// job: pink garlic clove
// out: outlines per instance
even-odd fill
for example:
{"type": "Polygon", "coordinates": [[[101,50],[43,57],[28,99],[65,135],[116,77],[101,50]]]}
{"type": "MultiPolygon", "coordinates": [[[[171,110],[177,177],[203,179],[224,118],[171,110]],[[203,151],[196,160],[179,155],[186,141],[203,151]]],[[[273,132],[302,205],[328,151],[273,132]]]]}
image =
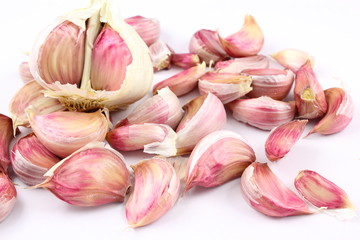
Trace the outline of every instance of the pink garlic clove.
{"type": "Polygon", "coordinates": [[[2,114],[0,114],[0,172],[8,173],[8,169],[11,164],[10,155],[10,144],[14,136],[14,132],[17,130],[13,131],[13,126],[12,119],[2,114]]]}
{"type": "Polygon", "coordinates": [[[149,46],[155,42],[159,37],[160,33],[160,25],[158,20],[151,18],[147,18],[137,15],[139,16],[135,16],[124,19],[126,23],[133,27],[147,45],[149,46]]]}
{"type": "Polygon", "coordinates": [[[11,180],[6,174],[1,171],[0,172],[0,223],[10,214],[16,202],[17,192],[15,187],[11,180]]]}
{"type": "Polygon", "coordinates": [[[19,73],[20,77],[24,83],[26,83],[30,81],[34,80],[34,78],[31,73],[30,71],[29,64],[28,62],[22,62],[19,66],[19,73]]]}
{"type": "Polygon", "coordinates": [[[301,50],[295,49],[284,49],[286,50],[279,51],[271,55],[276,61],[284,67],[294,72],[297,72],[300,68],[303,65],[309,60],[310,60],[312,68],[315,64],[315,61],[313,57],[308,53],[301,50]]]}
{"type": "Polygon", "coordinates": [[[218,62],[215,66],[215,71],[219,72],[232,73],[239,74],[243,71],[247,69],[264,69],[269,67],[269,61],[267,57],[262,55],[256,55],[258,56],[254,56],[239,58],[237,58],[225,61],[218,62]]]}
{"type": "Polygon", "coordinates": [[[183,53],[179,54],[175,53],[171,55],[171,64],[178,67],[186,69],[193,67],[199,64],[200,64],[200,59],[198,55],[193,53],[183,53]]]}
{"type": "Polygon", "coordinates": [[[157,41],[155,42],[149,46],[150,54],[152,61],[153,67],[155,72],[165,69],[170,69],[171,67],[172,52],[173,52],[171,49],[165,42],[161,41],[157,41]]]}

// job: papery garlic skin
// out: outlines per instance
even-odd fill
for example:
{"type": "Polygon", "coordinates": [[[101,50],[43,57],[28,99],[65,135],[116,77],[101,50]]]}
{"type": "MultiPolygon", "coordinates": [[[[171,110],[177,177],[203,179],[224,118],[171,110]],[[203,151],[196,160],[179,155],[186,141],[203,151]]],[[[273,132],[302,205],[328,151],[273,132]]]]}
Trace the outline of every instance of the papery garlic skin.
{"type": "Polygon", "coordinates": [[[127,24],[131,25],[147,45],[149,46],[155,42],[159,37],[160,33],[160,25],[159,21],[153,18],[146,18],[138,15],[133,17],[125,18],[124,20],[127,24]]]}
{"type": "Polygon", "coordinates": [[[244,197],[254,209],[268,216],[275,217],[282,217],[307,214],[311,213],[306,203],[287,187],[277,177],[271,170],[266,163],[261,163],[255,162],[246,168],[240,180],[241,187],[244,197]]]}
{"type": "Polygon", "coordinates": [[[125,206],[126,217],[130,227],[134,228],[147,225],[157,220],[169,210],[173,207],[178,198],[180,190],[180,180],[175,170],[170,163],[163,159],[157,158],[151,158],[153,159],[144,160],[133,166],[135,181],[133,190],[125,206]]]}
{"type": "Polygon", "coordinates": [[[30,71],[29,65],[28,62],[21,62],[19,66],[19,73],[20,77],[24,83],[26,83],[30,81],[34,80],[34,79],[30,71]]]}
{"type": "Polygon", "coordinates": [[[239,99],[232,102],[228,104],[229,108],[233,111],[233,117],[238,121],[240,121],[263,130],[270,130],[280,125],[290,121],[295,117],[295,106],[294,102],[284,102],[276,100],[266,96],[250,99],[239,99]]]}
{"type": "Polygon", "coordinates": [[[297,176],[294,183],[296,188],[301,195],[308,201],[315,206],[320,208],[335,209],[344,208],[348,208],[352,209],[353,207],[346,192],[335,184],[322,176],[316,172],[308,170],[302,170],[297,176]]]}
{"type": "Polygon", "coordinates": [[[314,127],[308,134],[309,135],[313,133],[318,133],[326,135],[333,134],[341,131],[349,125],[353,117],[354,111],[354,107],[352,97],[344,90],[340,88],[332,88],[324,90],[326,100],[328,105],[328,110],[326,114],[314,127]]]}
{"type": "Polygon", "coordinates": [[[273,129],[269,135],[265,143],[265,150],[267,158],[271,161],[277,161],[284,157],[291,149],[296,142],[298,141],[305,129],[306,123],[307,125],[308,120],[294,120],[283,124],[273,129]]]}
{"type": "Polygon", "coordinates": [[[34,188],[43,188],[47,189],[60,199],[72,205],[84,207],[98,206],[113,202],[120,202],[124,201],[125,196],[131,184],[130,179],[130,174],[124,162],[123,156],[119,153],[104,147],[104,143],[92,143],[77,151],[54,166],[44,175],[48,178],[44,182],[33,187],[34,188]]]}
{"type": "Polygon", "coordinates": [[[310,60],[311,65],[314,66],[315,65],[315,61],[313,57],[308,53],[304,51],[296,49],[285,49],[272,54],[270,55],[280,64],[284,67],[294,72],[298,71],[302,65],[303,65],[307,62],[306,61],[310,60]]]}
{"type": "Polygon", "coordinates": [[[230,131],[221,130],[211,133],[202,139],[195,147],[190,156],[188,161],[185,178],[185,192],[195,186],[212,187],[218,186],[226,182],[241,176],[246,167],[256,160],[255,153],[247,141],[237,134],[230,131]]]}
{"type": "Polygon", "coordinates": [[[16,200],[17,192],[15,187],[10,178],[4,173],[0,171],[0,223],[10,214],[16,202],[16,200]]]}
{"type": "Polygon", "coordinates": [[[157,41],[155,42],[149,46],[150,54],[152,61],[154,72],[160,71],[160,70],[172,68],[171,67],[172,51],[166,43],[162,41],[157,41]]]}
{"type": "MultiPolygon", "coordinates": [[[[38,115],[35,108],[31,107],[26,109],[31,127],[41,143],[51,152],[60,157],[65,158],[80,148],[93,141],[104,141],[107,132],[109,128],[108,120],[101,109],[93,113],[75,112],[57,112],[44,115],[38,115]]],[[[107,114],[105,109],[104,112],[107,114]]]]}
{"type": "Polygon", "coordinates": [[[14,132],[13,127],[12,119],[0,113],[0,172],[2,172],[7,173],[8,169],[11,163],[10,156],[10,144],[14,136],[14,132]]]}
{"type": "Polygon", "coordinates": [[[241,58],[237,58],[225,61],[222,61],[215,64],[214,70],[217,72],[233,73],[238,74],[247,69],[263,69],[268,68],[270,63],[267,57],[263,55],[257,55],[255,56],[245,57],[241,58]]]}
{"type": "Polygon", "coordinates": [[[34,133],[31,133],[23,137],[18,140],[13,147],[11,155],[12,168],[21,181],[30,186],[34,185],[39,184],[45,180],[44,174],[54,165],[61,160],[61,159],[53,154],[39,141],[34,133]]]}
{"type": "Polygon", "coordinates": [[[183,118],[179,124],[176,130],[178,136],[177,141],[178,155],[183,155],[191,152],[197,143],[204,137],[210,133],[219,130],[223,128],[226,122],[226,112],[224,107],[222,103],[214,94],[209,93],[206,95],[200,96],[192,100],[184,106],[185,114],[183,118]]]}
{"type": "Polygon", "coordinates": [[[173,53],[171,56],[171,63],[172,65],[186,69],[193,67],[201,63],[198,55],[193,53],[183,53],[179,54],[177,53],[173,53]]]}

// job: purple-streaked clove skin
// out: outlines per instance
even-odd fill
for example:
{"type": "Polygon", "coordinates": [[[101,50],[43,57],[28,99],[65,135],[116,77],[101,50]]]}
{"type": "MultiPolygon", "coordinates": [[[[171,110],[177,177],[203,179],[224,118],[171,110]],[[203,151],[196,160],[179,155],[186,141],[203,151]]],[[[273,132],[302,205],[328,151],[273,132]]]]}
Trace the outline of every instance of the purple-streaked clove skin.
{"type": "Polygon", "coordinates": [[[326,135],[333,134],[341,131],[349,125],[353,117],[354,112],[354,108],[353,101],[351,97],[344,89],[340,88],[331,88],[324,91],[326,100],[328,105],[328,110],[326,114],[314,127],[308,134],[309,135],[314,133],[318,133],[326,135]]]}
{"type": "Polygon", "coordinates": [[[240,121],[263,130],[270,130],[284,123],[291,121],[295,116],[295,104],[293,101],[289,102],[284,102],[276,100],[266,96],[250,99],[239,99],[232,102],[227,105],[233,112],[233,117],[238,121],[240,121]]]}
{"type": "Polygon", "coordinates": [[[11,164],[10,155],[10,144],[14,136],[13,126],[12,119],[6,116],[7,115],[0,114],[0,173],[1,171],[5,173],[6,173],[8,172],[8,168],[11,164]]]}
{"type": "Polygon", "coordinates": [[[193,53],[175,53],[171,55],[171,65],[186,69],[193,67],[199,64],[200,64],[200,59],[198,55],[193,53]]]}
{"type": "Polygon", "coordinates": [[[271,69],[247,69],[242,71],[242,73],[252,77],[252,90],[246,96],[250,98],[255,98],[263,96],[268,96],[276,100],[281,100],[285,98],[288,94],[293,84],[295,75],[291,70],[271,69]]]}
{"type": "Polygon", "coordinates": [[[261,50],[264,43],[264,35],[260,27],[252,15],[246,15],[245,18],[244,23],[241,29],[237,32],[223,39],[219,34],[219,38],[222,45],[227,54],[232,57],[243,57],[256,55],[261,50]]]}
{"type": "Polygon", "coordinates": [[[240,180],[243,196],[254,209],[268,216],[275,217],[282,217],[307,214],[313,213],[308,208],[307,204],[286,186],[271,170],[266,163],[261,163],[255,162],[246,168],[240,180]]]}
{"type": "Polygon", "coordinates": [[[277,161],[284,157],[291,149],[296,142],[298,141],[305,129],[306,123],[307,125],[308,120],[294,120],[281,125],[273,129],[269,135],[266,141],[265,146],[265,150],[267,158],[272,162],[277,161]]]}
{"type": "Polygon", "coordinates": [[[173,52],[171,49],[165,42],[161,41],[157,41],[155,42],[149,46],[150,54],[153,66],[154,72],[156,72],[165,69],[170,69],[171,67],[172,52],[173,52]]]}
{"type": "Polygon", "coordinates": [[[289,69],[294,72],[297,72],[303,64],[304,65],[310,58],[311,65],[313,66],[315,65],[315,61],[313,57],[308,53],[301,50],[295,49],[286,49],[277,52],[271,55],[279,64],[288,69],[289,69]]]}
{"type": "Polygon", "coordinates": [[[326,113],[328,108],[324,92],[317,78],[315,73],[312,68],[310,60],[308,60],[296,73],[294,93],[295,101],[298,112],[299,117],[302,118],[312,119],[316,118],[321,117],[326,113]]]}
{"type": "Polygon", "coordinates": [[[173,166],[165,160],[160,158],[151,158],[153,159],[144,160],[133,166],[135,182],[133,190],[125,206],[126,216],[130,228],[135,228],[147,225],[157,220],[173,207],[177,200],[180,192],[180,180],[173,166]]]}
{"type": "Polygon", "coordinates": [[[181,96],[186,94],[193,90],[197,85],[198,81],[198,80],[206,71],[206,65],[204,61],[203,63],[196,66],[182,71],[169,78],[165,79],[158,83],[153,87],[153,94],[156,94],[157,91],[163,88],[168,87],[178,96],[181,96]]]}
{"type": "Polygon", "coordinates": [[[301,195],[308,201],[315,206],[321,208],[333,209],[337,209],[346,208],[353,209],[353,207],[346,192],[335,184],[314,171],[308,170],[302,170],[297,176],[294,183],[296,188],[301,195]]]}
{"type": "Polygon", "coordinates": [[[215,71],[220,72],[232,73],[239,74],[243,71],[247,69],[264,69],[268,68],[270,63],[267,57],[263,55],[257,55],[255,56],[245,57],[241,58],[237,58],[225,61],[223,61],[216,63],[215,67],[215,71]]]}
{"type": "Polygon", "coordinates": [[[155,42],[159,37],[160,33],[160,25],[158,20],[151,18],[146,18],[138,15],[138,16],[129,17],[124,19],[127,24],[131,25],[140,36],[147,45],[149,46],[155,42]]]}
{"type": "Polygon", "coordinates": [[[30,81],[34,80],[34,78],[31,73],[30,71],[29,64],[28,62],[22,62],[21,64],[20,62],[19,69],[19,73],[20,77],[24,83],[26,83],[30,81]]]}
{"type": "Polygon", "coordinates": [[[0,223],[10,214],[16,202],[16,200],[17,192],[15,187],[11,180],[6,174],[1,171],[0,172],[0,223]]]}
{"type": "Polygon", "coordinates": [[[215,187],[225,183],[233,179],[240,177],[247,166],[254,162],[256,158],[253,150],[241,136],[231,131],[220,130],[212,133],[201,139],[199,143],[195,147],[190,156],[187,165],[185,179],[185,192],[196,186],[209,187],[215,187]]]}

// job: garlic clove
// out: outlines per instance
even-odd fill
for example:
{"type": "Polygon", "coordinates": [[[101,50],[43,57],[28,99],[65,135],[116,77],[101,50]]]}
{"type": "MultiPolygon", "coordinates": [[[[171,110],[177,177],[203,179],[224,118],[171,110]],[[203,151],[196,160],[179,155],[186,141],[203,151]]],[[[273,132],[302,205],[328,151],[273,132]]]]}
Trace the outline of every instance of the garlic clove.
{"type": "Polygon", "coordinates": [[[266,163],[262,163],[254,162],[245,169],[240,180],[242,192],[244,197],[254,209],[268,216],[275,217],[283,217],[296,215],[309,214],[313,213],[308,208],[307,204],[286,186],[271,170],[266,163]]]}
{"type": "Polygon", "coordinates": [[[63,158],[68,156],[75,151],[93,141],[104,141],[109,125],[107,118],[104,115],[102,109],[92,113],[76,112],[58,112],[42,115],[38,115],[34,107],[30,107],[26,109],[31,127],[41,143],[51,152],[58,156],[63,158]]]}
{"type": "Polygon", "coordinates": [[[237,32],[223,39],[219,34],[219,38],[222,45],[227,54],[232,57],[243,57],[256,55],[261,49],[264,43],[264,36],[262,31],[260,27],[252,15],[246,15],[245,18],[244,23],[241,29],[237,32]]]}
{"type": "Polygon", "coordinates": [[[137,15],[139,16],[135,16],[124,19],[126,23],[133,27],[147,45],[149,46],[155,42],[159,37],[160,33],[160,26],[159,21],[153,18],[147,18],[137,15]]]}
{"type": "Polygon", "coordinates": [[[171,48],[164,42],[162,41],[157,41],[155,42],[149,46],[150,54],[152,61],[153,67],[155,72],[165,69],[170,69],[171,67],[171,61],[172,57],[173,57],[171,48]]]}
{"type": "Polygon", "coordinates": [[[18,140],[13,147],[11,155],[12,168],[21,181],[28,185],[35,185],[40,183],[45,180],[44,174],[54,165],[61,160],[61,159],[53,154],[39,141],[34,133],[31,133],[23,137],[18,140]]]}
{"type": "Polygon", "coordinates": [[[327,112],[327,104],[324,92],[320,84],[317,79],[316,75],[311,66],[311,62],[307,61],[296,73],[294,95],[299,117],[302,118],[312,119],[316,118],[321,117],[327,112]]]}
{"type": "Polygon", "coordinates": [[[185,180],[186,170],[189,157],[178,156],[166,157],[162,156],[158,156],[155,158],[160,158],[165,160],[173,166],[181,182],[181,184],[183,184],[185,180]]]}
{"type": "Polygon", "coordinates": [[[211,72],[208,72],[199,79],[198,86],[200,94],[203,95],[210,92],[219,98],[223,104],[225,104],[237,99],[245,95],[252,90],[251,86],[252,78],[247,76],[243,76],[239,74],[211,72]]]}
{"type": "Polygon", "coordinates": [[[262,55],[257,55],[255,56],[245,57],[241,58],[237,58],[225,61],[223,61],[216,63],[215,67],[215,71],[220,72],[222,72],[240,74],[243,70],[248,69],[264,69],[269,67],[269,61],[267,57],[262,55]]]}
{"type": "Polygon", "coordinates": [[[204,137],[214,131],[221,130],[224,126],[226,122],[226,112],[224,107],[222,103],[214,94],[209,93],[206,95],[200,96],[193,99],[184,106],[185,114],[183,118],[179,124],[176,130],[178,136],[176,145],[178,149],[177,155],[182,155],[190,153],[198,142],[204,137]]]}
{"type": "Polygon", "coordinates": [[[189,48],[190,53],[193,53],[198,55],[201,61],[203,61],[207,63],[205,64],[210,64],[212,62],[217,62],[222,60],[228,58],[227,54],[224,50],[220,42],[217,32],[210,30],[202,29],[198,31],[192,36],[192,37],[190,41],[189,48]]]}
{"type": "Polygon", "coordinates": [[[284,102],[276,100],[266,96],[250,99],[239,99],[232,102],[228,104],[229,108],[233,111],[233,117],[238,121],[243,122],[263,130],[270,130],[273,128],[290,121],[294,118],[295,114],[295,106],[294,102],[284,102]]]}
{"type": "Polygon", "coordinates": [[[131,185],[130,178],[130,174],[124,162],[123,156],[119,153],[113,150],[104,147],[104,143],[94,142],[87,145],[75,152],[52,167],[45,175],[47,178],[43,183],[33,186],[33,188],[44,188],[52,192],[58,198],[72,205],[86,207],[97,206],[113,202],[122,202],[131,185]]]}
{"type": "Polygon", "coordinates": [[[200,59],[198,55],[193,53],[185,53],[177,54],[175,53],[171,55],[171,64],[178,67],[186,69],[193,67],[199,64],[200,64],[200,59]]]}
{"type": "Polygon", "coordinates": [[[26,83],[30,81],[34,80],[34,78],[31,73],[30,70],[28,62],[22,62],[19,66],[19,72],[20,78],[24,81],[22,82],[26,83]]]}
{"type": "Polygon", "coordinates": [[[13,127],[12,119],[0,113],[0,172],[8,173],[8,167],[9,167],[11,163],[10,156],[10,144],[14,136],[14,134],[13,127]]]}
{"type": "Polygon", "coordinates": [[[241,176],[246,167],[256,160],[255,154],[252,148],[248,145],[247,141],[237,134],[230,131],[221,130],[213,132],[201,139],[192,152],[189,158],[186,171],[185,180],[185,191],[187,191],[195,186],[212,187],[218,186],[226,182],[241,176]]]}
{"type": "Polygon", "coordinates": [[[134,228],[147,225],[157,220],[169,210],[173,207],[178,198],[180,190],[180,180],[175,170],[171,164],[164,160],[159,158],[151,158],[153,159],[144,160],[133,166],[135,181],[133,190],[125,206],[126,217],[130,227],[134,228]]]}
{"type": "Polygon", "coordinates": [[[177,96],[167,87],[166,87],[158,90],[157,95],[154,95],[138,105],[127,117],[119,122],[115,127],[119,127],[128,124],[153,123],[164,124],[169,125],[174,130],[182,118],[183,114],[182,106],[177,96]]]}
{"type": "Polygon", "coordinates": [[[269,69],[247,69],[242,71],[242,74],[247,74],[245,75],[251,76],[252,80],[252,85],[251,85],[253,89],[246,96],[250,98],[255,98],[263,96],[268,96],[276,100],[281,100],[285,98],[288,94],[293,84],[294,80],[294,74],[291,70],[269,69]]]}
{"type": "Polygon", "coordinates": [[[153,92],[154,94],[159,90],[163,88],[168,87],[178,96],[181,96],[191,91],[197,86],[198,80],[206,71],[206,65],[204,61],[203,63],[196,66],[182,71],[169,78],[165,79],[158,83],[153,87],[153,92]]]}
{"type": "Polygon", "coordinates": [[[37,108],[40,114],[46,114],[59,111],[64,111],[65,107],[56,99],[50,98],[45,97],[42,91],[45,89],[35,81],[31,80],[22,86],[22,87],[15,95],[12,99],[10,103],[10,110],[13,121],[13,129],[15,129],[19,126],[30,127],[30,123],[26,114],[25,109],[31,105],[37,108]]]}
{"type": "Polygon", "coordinates": [[[328,105],[328,110],[326,114],[314,127],[308,134],[309,135],[313,133],[318,133],[326,135],[336,133],[341,131],[348,126],[351,121],[353,117],[354,112],[354,108],[353,101],[350,95],[344,90],[340,88],[332,88],[324,90],[326,100],[328,105]]]}
{"type": "Polygon", "coordinates": [[[344,208],[348,208],[352,209],[353,207],[346,192],[335,184],[314,171],[306,170],[302,170],[297,176],[294,183],[296,188],[301,195],[308,201],[315,206],[321,208],[333,209],[344,208]]]}
{"type": "Polygon", "coordinates": [[[309,59],[313,67],[315,65],[315,61],[313,57],[308,53],[304,51],[296,49],[285,49],[272,54],[271,55],[276,61],[284,67],[294,72],[297,72],[303,64],[304,65],[309,59]]]}
{"type": "Polygon", "coordinates": [[[16,202],[16,198],[17,194],[16,189],[14,185],[8,176],[4,173],[0,171],[0,223],[10,214],[16,202]]]}
{"type": "Polygon", "coordinates": [[[308,120],[293,120],[293,121],[285,123],[273,129],[269,135],[266,141],[265,146],[265,150],[267,158],[271,161],[277,161],[284,157],[290,150],[293,146],[299,139],[301,135],[304,131],[308,120]]]}
{"type": "Polygon", "coordinates": [[[141,124],[135,124],[122,126],[114,129],[107,133],[106,139],[111,146],[115,149],[119,151],[131,151],[143,149],[145,153],[158,154],[164,156],[171,156],[176,155],[176,140],[177,136],[173,129],[166,125],[160,124],[146,123],[141,124]]]}

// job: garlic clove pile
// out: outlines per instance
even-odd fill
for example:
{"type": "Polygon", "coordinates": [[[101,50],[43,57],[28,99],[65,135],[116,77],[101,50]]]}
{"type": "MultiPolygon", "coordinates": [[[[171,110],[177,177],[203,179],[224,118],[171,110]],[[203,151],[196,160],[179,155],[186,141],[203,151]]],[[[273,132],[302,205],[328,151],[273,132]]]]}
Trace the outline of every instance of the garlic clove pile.
{"type": "Polygon", "coordinates": [[[11,180],[6,174],[1,171],[0,172],[0,223],[10,214],[16,202],[17,192],[15,187],[11,180]]]}
{"type": "Polygon", "coordinates": [[[220,72],[231,73],[239,74],[243,71],[247,69],[263,69],[268,68],[270,63],[267,57],[263,55],[255,55],[257,56],[252,56],[240,58],[237,58],[219,62],[217,62],[214,68],[216,72],[220,72]]]}
{"type": "Polygon", "coordinates": [[[13,126],[12,119],[0,113],[0,172],[2,172],[7,173],[9,167],[11,163],[10,156],[10,144],[14,136],[14,132],[15,134],[17,130],[13,131],[13,126]]]}

